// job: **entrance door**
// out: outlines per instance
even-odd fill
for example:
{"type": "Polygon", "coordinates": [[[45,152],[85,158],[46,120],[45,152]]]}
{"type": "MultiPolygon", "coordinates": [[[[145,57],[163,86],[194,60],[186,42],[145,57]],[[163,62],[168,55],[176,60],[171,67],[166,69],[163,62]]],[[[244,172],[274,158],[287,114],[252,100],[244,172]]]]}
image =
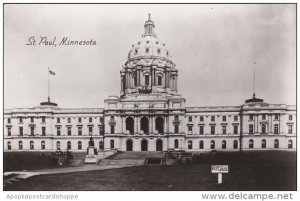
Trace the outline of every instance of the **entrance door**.
{"type": "Polygon", "coordinates": [[[132,140],[128,139],[130,140],[127,140],[126,145],[126,151],[132,151],[133,149],[133,144],[132,140]]]}
{"type": "Polygon", "coordinates": [[[158,139],[156,142],[156,151],[162,151],[163,149],[163,144],[161,139],[158,139]]]}
{"type": "Polygon", "coordinates": [[[148,141],[144,139],[141,141],[141,151],[148,151],[148,141]]]}

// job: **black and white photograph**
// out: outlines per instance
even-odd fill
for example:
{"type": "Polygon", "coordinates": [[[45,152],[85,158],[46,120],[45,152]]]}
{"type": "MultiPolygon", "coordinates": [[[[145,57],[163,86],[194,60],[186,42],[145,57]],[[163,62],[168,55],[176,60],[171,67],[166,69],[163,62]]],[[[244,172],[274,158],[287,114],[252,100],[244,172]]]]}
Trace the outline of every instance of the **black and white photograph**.
{"type": "Polygon", "coordinates": [[[237,4],[81,4],[3,3],[3,191],[218,191],[297,191],[297,98],[297,4],[237,4]]]}

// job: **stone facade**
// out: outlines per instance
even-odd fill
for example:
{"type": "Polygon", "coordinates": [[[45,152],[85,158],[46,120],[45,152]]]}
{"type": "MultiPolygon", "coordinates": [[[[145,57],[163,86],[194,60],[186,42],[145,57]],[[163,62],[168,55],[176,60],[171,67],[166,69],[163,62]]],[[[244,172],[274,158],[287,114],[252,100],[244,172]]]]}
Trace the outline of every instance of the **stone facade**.
{"type": "Polygon", "coordinates": [[[149,151],[185,150],[190,151],[206,151],[217,150],[226,151],[279,149],[284,150],[296,150],[296,107],[282,104],[269,104],[254,96],[240,106],[212,107],[186,107],[186,100],[177,92],[177,83],[178,71],[165,44],[159,41],[154,31],[154,22],[149,18],[144,25],[145,31],[140,40],[131,49],[128,55],[128,59],[122,67],[120,72],[121,86],[121,96],[110,96],[105,101],[105,108],[94,108],[90,109],[84,108],[68,109],[60,108],[49,100],[34,108],[14,109],[8,109],[4,111],[4,151],[53,151],[57,150],[86,151],[88,147],[89,137],[93,136],[97,150],[149,151]]]}

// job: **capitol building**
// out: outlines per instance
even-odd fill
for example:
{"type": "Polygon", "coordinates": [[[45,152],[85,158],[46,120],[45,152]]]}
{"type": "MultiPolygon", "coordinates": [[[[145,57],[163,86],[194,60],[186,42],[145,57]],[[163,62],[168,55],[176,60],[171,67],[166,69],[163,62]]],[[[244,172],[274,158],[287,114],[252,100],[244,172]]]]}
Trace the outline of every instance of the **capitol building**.
{"type": "Polygon", "coordinates": [[[266,103],[263,99],[258,98],[254,95],[239,106],[188,107],[185,99],[178,90],[177,84],[179,67],[172,61],[169,50],[164,42],[160,41],[154,30],[156,26],[149,16],[144,25],[144,32],[142,36],[131,48],[127,60],[120,69],[121,89],[120,96],[110,96],[104,100],[105,108],[60,108],[58,104],[51,102],[50,98],[38,106],[30,108],[16,108],[4,110],[4,152],[19,151],[43,151],[52,152],[56,150],[78,152],[86,152],[91,135],[98,151],[116,150],[125,151],[160,151],[179,150],[205,152],[215,150],[219,151],[282,150],[296,150],[296,105],[291,105],[266,103]]]}

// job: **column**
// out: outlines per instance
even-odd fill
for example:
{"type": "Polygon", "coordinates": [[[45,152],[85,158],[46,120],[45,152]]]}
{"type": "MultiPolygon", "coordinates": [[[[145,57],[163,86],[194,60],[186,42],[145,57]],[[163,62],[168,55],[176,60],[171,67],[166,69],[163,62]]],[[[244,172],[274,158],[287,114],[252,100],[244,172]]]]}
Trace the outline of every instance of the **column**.
{"type": "Polygon", "coordinates": [[[273,133],[272,130],[272,114],[270,114],[269,117],[269,124],[268,125],[269,129],[269,133],[273,133]]]}
{"type": "Polygon", "coordinates": [[[123,117],[121,117],[121,133],[125,134],[125,125],[124,127],[125,123],[125,118],[123,117]]]}
{"type": "Polygon", "coordinates": [[[149,133],[152,134],[153,132],[153,118],[151,115],[149,118],[149,125],[150,123],[149,128],[149,133]]]}
{"type": "Polygon", "coordinates": [[[134,120],[134,134],[138,133],[137,124],[137,117],[135,115],[134,120]]]}
{"type": "Polygon", "coordinates": [[[137,133],[140,133],[140,119],[141,118],[137,117],[137,133]]]}
{"type": "Polygon", "coordinates": [[[124,92],[123,87],[123,80],[124,76],[123,78],[123,73],[121,73],[121,93],[124,92]]]}

